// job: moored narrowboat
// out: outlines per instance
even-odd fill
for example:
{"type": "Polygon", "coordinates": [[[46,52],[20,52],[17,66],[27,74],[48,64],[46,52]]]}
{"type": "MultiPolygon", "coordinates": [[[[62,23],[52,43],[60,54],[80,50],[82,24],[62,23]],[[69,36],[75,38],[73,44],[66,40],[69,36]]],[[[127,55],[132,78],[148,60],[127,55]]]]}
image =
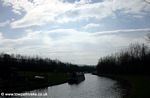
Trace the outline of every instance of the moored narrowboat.
{"type": "Polygon", "coordinates": [[[85,80],[85,78],[84,73],[80,72],[74,72],[70,73],[70,75],[68,81],[69,84],[77,84],[85,80]]]}

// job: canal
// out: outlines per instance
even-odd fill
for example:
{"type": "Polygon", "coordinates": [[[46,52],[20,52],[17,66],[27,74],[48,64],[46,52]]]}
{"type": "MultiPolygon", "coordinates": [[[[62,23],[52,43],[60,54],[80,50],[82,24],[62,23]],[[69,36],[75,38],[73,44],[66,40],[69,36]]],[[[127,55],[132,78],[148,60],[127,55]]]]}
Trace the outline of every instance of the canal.
{"type": "Polygon", "coordinates": [[[51,98],[122,98],[124,94],[124,88],[123,90],[118,82],[111,79],[102,77],[97,77],[99,76],[89,74],[85,74],[85,81],[82,82],[78,84],[70,85],[67,83],[55,86],[53,86],[43,89],[31,91],[32,94],[32,92],[35,93],[33,92],[40,93],[47,93],[48,96],[46,97],[51,98]]]}
{"type": "MultiPolygon", "coordinates": [[[[78,84],[70,85],[67,83],[62,84],[54,86],[51,86],[44,89],[40,89],[27,92],[25,93],[30,93],[30,94],[34,93],[37,94],[42,94],[44,95],[37,98],[122,98],[123,98],[124,93],[125,91],[117,81],[107,78],[101,77],[97,77],[99,76],[89,74],[85,74],[85,80],[82,82],[78,84]]],[[[23,97],[26,98],[36,98],[38,97],[29,96],[27,97],[23,97]]],[[[15,98],[22,98],[21,96],[17,97],[12,97],[15,98]]]]}

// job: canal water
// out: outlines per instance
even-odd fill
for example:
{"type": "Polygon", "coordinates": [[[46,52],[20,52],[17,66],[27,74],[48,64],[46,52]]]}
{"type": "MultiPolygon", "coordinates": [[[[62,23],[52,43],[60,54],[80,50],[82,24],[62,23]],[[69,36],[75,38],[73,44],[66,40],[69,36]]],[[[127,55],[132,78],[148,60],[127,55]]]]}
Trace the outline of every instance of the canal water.
{"type": "MultiPolygon", "coordinates": [[[[121,88],[120,84],[116,81],[111,79],[102,77],[97,77],[99,76],[89,74],[85,74],[85,80],[82,82],[78,84],[70,85],[67,83],[62,84],[54,86],[50,86],[50,87],[44,89],[40,89],[27,92],[25,93],[34,94],[44,94],[37,98],[39,98],[122,98],[124,94],[125,90],[122,88],[121,88]]],[[[25,98],[36,98],[38,97],[29,96],[27,97],[22,97],[25,98]]],[[[21,97],[12,97],[15,98],[23,98],[21,97]]]]}

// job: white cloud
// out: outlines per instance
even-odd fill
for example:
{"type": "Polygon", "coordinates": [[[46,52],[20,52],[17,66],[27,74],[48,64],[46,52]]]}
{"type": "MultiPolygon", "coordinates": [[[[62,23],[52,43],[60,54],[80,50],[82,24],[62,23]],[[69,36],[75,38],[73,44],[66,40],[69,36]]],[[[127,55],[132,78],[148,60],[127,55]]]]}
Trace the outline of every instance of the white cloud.
{"type": "Polygon", "coordinates": [[[148,3],[147,3],[143,0],[127,0],[129,1],[125,0],[113,0],[113,9],[114,11],[118,10],[122,10],[122,12],[127,13],[134,14],[132,15],[137,14],[141,15],[145,14],[149,14],[150,10],[150,7],[148,3]]]}
{"type": "Polygon", "coordinates": [[[95,18],[100,20],[109,16],[111,16],[115,14],[114,12],[116,11],[120,11],[120,12],[128,15],[128,14],[137,18],[139,17],[143,17],[143,15],[149,14],[150,10],[150,5],[142,0],[104,0],[100,2],[94,3],[90,3],[93,1],[91,0],[83,0],[77,1],[73,3],[65,2],[62,1],[64,0],[33,0],[32,2],[28,0],[3,0],[5,6],[12,6],[14,13],[22,14],[23,13],[25,14],[22,18],[11,23],[12,28],[19,28],[26,27],[43,25],[49,23],[57,23],[55,22],[62,23],[67,22],[80,20],[92,18],[95,18]]]}
{"type": "Polygon", "coordinates": [[[4,39],[3,38],[3,36],[1,32],[0,33],[0,40],[4,39]]]}
{"type": "Polygon", "coordinates": [[[145,36],[148,32],[150,29],[148,28],[146,29],[130,29],[122,30],[106,31],[93,33],[83,32],[72,29],[56,29],[48,31],[37,31],[27,30],[26,35],[19,38],[13,39],[4,37],[2,32],[1,34],[0,32],[0,50],[3,51],[11,53],[16,53],[26,55],[38,55],[42,57],[49,57],[53,59],[58,59],[66,62],[70,62],[78,64],[96,64],[99,57],[111,54],[111,53],[115,52],[123,47],[127,47],[130,43],[139,42],[144,42],[145,40],[145,36]],[[130,34],[133,36],[126,36],[126,33],[130,34]]]}
{"type": "Polygon", "coordinates": [[[100,24],[91,23],[86,25],[82,28],[85,29],[87,30],[88,29],[93,29],[97,28],[101,26],[100,24]]]}
{"type": "Polygon", "coordinates": [[[13,9],[13,11],[21,13],[25,13],[25,15],[20,19],[15,21],[11,24],[12,28],[16,28],[27,27],[37,25],[43,25],[47,23],[48,22],[55,22],[56,15],[57,16],[58,16],[63,13],[71,9],[73,6],[72,4],[60,2],[59,0],[33,0],[33,2],[26,0],[18,0],[20,1],[12,0],[3,1],[5,2],[5,5],[11,5],[13,9]]]}
{"type": "Polygon", "coordinates": [[[8,21],[0,22],[0,27],[3,27],[9,24],[11,22],[7,20],[8,21]]]}
{"type": "Polygon", "coordinates": [[[64,14],[62,17],[58,18],[58,22],[62,23],[72,21],[84,20],[88,20],[90,18],[94,18],[100,20],[109,16],[113,15],[112,6],[112,2],[108,1],[103,1],[105,2],[93,3],[81,4],[81,5],[79,4],[78,6],[78,3],[74,4],[75,6],[72,10],[68,11],[71,13],[69,14],[64,14]]]}
{"type": "Polygon", "coordinates": [[[145,28],[141,29],[123,29],[110,31],[106,31],[96,32],[95,31],[94,36],[98,36],[99,34],[99,36],[104,35],[110,35],[113,34],[111,35],[121,33],[123,34],[125,33],[136,32],[134,33],[140,32],[142,34],[144,32],[149,33],[150,32],[150,28],[145,28]]]}
{"type": "Polygon", "coordinates": [[[82,4],[80,5],[85,4],[90,4],[88,3],[92,2],[92,0],[80,0],[74,3],[78,4],[82,4]]]}

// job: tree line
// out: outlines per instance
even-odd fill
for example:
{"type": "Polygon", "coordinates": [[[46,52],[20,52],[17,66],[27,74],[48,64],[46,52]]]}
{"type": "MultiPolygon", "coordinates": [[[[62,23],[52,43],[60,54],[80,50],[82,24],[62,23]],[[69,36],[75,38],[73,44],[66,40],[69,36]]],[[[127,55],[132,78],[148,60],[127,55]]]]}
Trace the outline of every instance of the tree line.
{"type": "MultiPolygon", "coordinates": [[[[98,75],[99,74],[150,74],[150,50],[148,46],[144,44],[134,43],[136,44],[130,44],[128,48],[120,51],[120,52],[113,54],[109,56],[104,57],[99,59],[97,66],[98,75]]],[[[150,41],[150,35],[149,35],[147,40],[150,41]]]]}
{"type": "Polygon", "coordinates": [[[94,67],[86,66],[87,65],[83,66],[79,66],[75,64],[68,63],[64,63],[58,60],[53,60],[49,58],[43,58],[36,56],[37,57],[23,56],[17,54],[15,55],[16,54],[11,54],[1,53],[0,56],[0,75],[8,73],[20,71],[34,71],[51,72],[71,72],[75,71],[75,72],[79,71],[86,72],[90,72],[94,70],[94,67]]]}

